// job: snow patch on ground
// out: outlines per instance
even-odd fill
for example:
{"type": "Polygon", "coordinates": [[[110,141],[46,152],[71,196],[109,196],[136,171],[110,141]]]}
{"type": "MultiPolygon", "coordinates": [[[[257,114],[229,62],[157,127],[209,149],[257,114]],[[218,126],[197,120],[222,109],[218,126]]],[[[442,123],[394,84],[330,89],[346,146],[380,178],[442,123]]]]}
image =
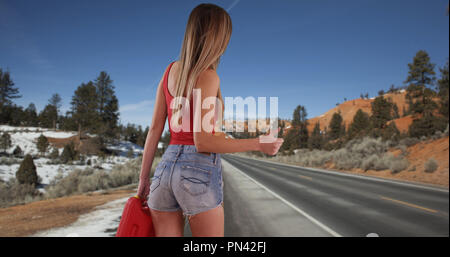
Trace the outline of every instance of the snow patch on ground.
{"type": "MultiPolygon", "coordinates": [[[[59,173],[64,177],[77,168],[83,170],[90,165],[80,165],[74,164],[70,165],[66,164],[46,164],[51,160],[47,158],[39,158],[34,160],[34,162],[38,176],[42,179],[41,183],[45,185],[49,184],[59,173]]],[[[109,157],[102,161],[98,156],[91,156],[86,159],[86,161],[90,158],[93,165],[101,167],[107,172],[112,170],[113,166],[118,164],[122,164],[126,162],[131,159],[121,156],[117,156],[109,157]]],[[[0,178],[4,181],[8,181],[9,179],[14,178],[16,173],[19,168],[20,164],[14,164],[10,165],[0,164],[0,178]]]]}
{"type": "Polygon", "coordinates": [[[106,203],[106,204],[96,207],[94,211],[86,214],[81,215],[77,221],[67,226],[48,230],[37,233],[31,236],[38,237],[108,237],[115,236],[116,230],[119,224],[124,206],[129,197],[126,197],[106,203]]]}
{"type": "MultiPolygon", "coordinates": [[[[0,134],[7,132],[11,135],[12,147],[11,147],[5,151],[10,155],[18,145],[22,150],[24,155],[29,154],[37,157],[38,151],[36,146],[37,138],[42,134],[49,137],[60,138],[65,138],[74,136],[77,133],[72,131],[67,132],[63,131],[54,131],[45,128],[31,127],[17,127],[5,125],[0,125],[0,134]]],[[[85,163],[90,159],[93,166],[100,166],[106,171],[110,171],[115,164],[122,164],[130,160],[127,155],[129,148],[133,149],[134,157],[136,157],[143,152],[143,148],[137,145],[127,141],[119,141],[117,144],[107,145],[108,149],[116,151],[119,156],[110,156],[103,160],[97,156],[86,156],[85,163]]],[[[42,179],[41,183],[45,185],[51,181],[60,173],[64,177],[77,168],[84,169],[89,165],[82,165],[82,163],[76,163],[71,165],[61,164],[48,164],[51,159],[44,157],[33,159],[36,166],[38,176],[42,179]]],[[[15,158],[18,163],[9,165],[5,164],[0,164],[0,179],[7,181],[12,178],[14,178],[22,160],[22,158],[15,158]]],[[[61,154],[64,148],[58,148],[59,154],[61,154]]],[[[45,191],[42,187],[40,190],[45,191]]],[[[50,149],[47,154],[52,151],[50,149]]]]}
{"type": "Polygon", "coordinates": [[[111,150],[118,151],[118,154],[121,156],[127,156],[129,149],[132,149],[134,154],[134,156],[136,156],[140,153],[142,153],[144,149],[141,147],[128,141],[121,141],[116,144],[112,145],[111,144],[107,145],[107,148],[111,150]]]}

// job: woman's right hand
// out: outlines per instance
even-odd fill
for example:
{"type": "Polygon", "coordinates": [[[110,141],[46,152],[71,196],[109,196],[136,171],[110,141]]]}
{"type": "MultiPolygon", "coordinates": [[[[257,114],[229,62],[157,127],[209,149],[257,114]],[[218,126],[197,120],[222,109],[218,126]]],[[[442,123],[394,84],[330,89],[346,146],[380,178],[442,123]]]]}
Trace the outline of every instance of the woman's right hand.
{"type": "Polygon", "coordinates": [[[277,129],[273,131],[269,131],[266,135],[262,135],[258,137],[259,143],[259,148],[261,152],[270,155],[275,155],[279,150],[284,141],[282,138],[278,138],[274,136],[278,133],[278,132],[280,128],[277,128],[277,129]]]}

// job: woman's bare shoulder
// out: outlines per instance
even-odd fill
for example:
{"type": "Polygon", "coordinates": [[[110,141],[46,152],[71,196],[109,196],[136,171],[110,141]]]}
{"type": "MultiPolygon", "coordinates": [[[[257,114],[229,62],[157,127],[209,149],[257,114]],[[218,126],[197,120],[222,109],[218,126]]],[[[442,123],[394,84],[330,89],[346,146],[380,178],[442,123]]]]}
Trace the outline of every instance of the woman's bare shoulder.
{"type": "Polygon", "coordinates": [[[197,82],[197,86],[201,88],[207,86],[215,86],[219,87],[220,81],[220,79],[216,71],[212,69],[207,69],[199,74],[197,82]]]}

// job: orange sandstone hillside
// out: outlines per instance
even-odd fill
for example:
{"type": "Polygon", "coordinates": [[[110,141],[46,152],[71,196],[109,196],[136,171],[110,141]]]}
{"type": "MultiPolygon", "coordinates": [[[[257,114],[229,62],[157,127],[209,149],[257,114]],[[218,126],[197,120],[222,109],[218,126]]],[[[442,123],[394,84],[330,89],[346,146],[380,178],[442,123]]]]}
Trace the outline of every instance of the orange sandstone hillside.
{"type": "MultiPolygon", "coordinates": [[[[409,160],[410,166],[408,171],[403,171],[397,174],[387,174],[386,177],[390,177],[407,180],[416,181],[441,185],[448,187],[449,185],[449,136],[438,139],[423,141],[407,148],[406,158],[409,160]],[[425,172],[425,163],[431,159],[437,160],[438,166],[437,170],[433,172],[425,172]]],[[[401,155],[401,150],[390,150],[395,155],[401,155]]]]}
{"type": "MultiPolygon", "coordinates": [[[[370,115],[371,115],[371,104],[374,100],[374,98],[369,99],[356,99],[347,101],[341,104],[321,115],[317,117],[312,118],[308,120],[308,131],[311,132],[317,122],[320,122],[320,126],[321,130],[325,130],[325,127],[328,127],[334,113],[341,111],[340,112],[343,118],[343,121],[347,128],[352,123],[355,113],[360,109],[370,115]]],[[[403,90],[398,92],[392,93],[387,93],[383,96],[386,98],[390,98],[392,102],[398,106],[399,114],[401,116],[403,116],[403,110],[407,108],[406,97],[406,91],[403,90]]],[[[412,121],[412,117],[406,116],[408,117],[402,117],[394,121],[400,131],[405,132],[408,128],[412,121]]]]}

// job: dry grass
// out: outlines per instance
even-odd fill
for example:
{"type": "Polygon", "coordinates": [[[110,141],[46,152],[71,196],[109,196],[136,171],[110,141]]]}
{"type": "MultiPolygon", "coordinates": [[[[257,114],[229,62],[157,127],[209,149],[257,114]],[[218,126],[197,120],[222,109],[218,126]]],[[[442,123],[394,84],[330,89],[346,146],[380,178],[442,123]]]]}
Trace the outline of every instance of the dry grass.
{"type": "MultiPolygon", "coordinates": [[[[388,145],[383,146],[383,144],[377,140],[365,140],[353,145],[348,145],[344,148],[335,151],[305,150],[299,150],[295,155],[287,156],[278,155],[268,160],[288,163],[301,166],[312,167],[316,167],[348,173],[354,173],[364,175],[407,181],[417,182],[441,186],[449,188],[449,139],[448,135],[441,138],[421,141],[414,139],[403,140],[397,147],[388,149],[388,145]],[[435,171],[431,172],[426,172],[426,162],[430,159],[434,159],[438,165],[435,171]]],[[[265,158],[252,155],[253,158],[265,158]]],[[[243,153],[239,155],[245,155],[249,156],[249,154],[243,153]]]]}
{"type": "Polygon", "coordinates": [[[0,208],[0,237],[9,237],[28,236],[40,231],[63,226],[68,225],[76,221],[80,215],[90,212],[97,206],[102,205],[110,201],[130,196],[137,192],[135,189],[118,189],[113,191],[99,192],[72,196],[33,202],[28,204],[5,208],[0,208]]]}

